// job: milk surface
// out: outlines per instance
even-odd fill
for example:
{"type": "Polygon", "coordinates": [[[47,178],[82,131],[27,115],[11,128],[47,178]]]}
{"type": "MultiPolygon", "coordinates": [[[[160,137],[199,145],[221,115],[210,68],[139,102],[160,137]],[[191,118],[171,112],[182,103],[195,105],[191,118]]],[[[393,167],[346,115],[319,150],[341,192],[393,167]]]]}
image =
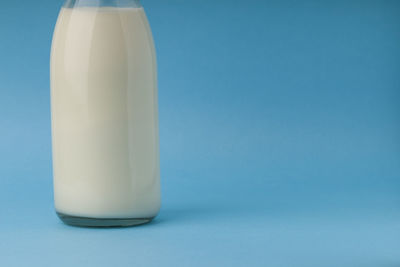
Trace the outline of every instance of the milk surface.
{"type": "Polygon", "coordinates": [[[160,205],[159,154],[156,66],[155,54],[152,36],[143,8],[81,7],[79,8],[63,8],[60,13],[53,40],[51,63],[51,83],[54,189],[55,205],[58,212],[76,216],[103,218],[148,218],[157,215],[160,205]]]}

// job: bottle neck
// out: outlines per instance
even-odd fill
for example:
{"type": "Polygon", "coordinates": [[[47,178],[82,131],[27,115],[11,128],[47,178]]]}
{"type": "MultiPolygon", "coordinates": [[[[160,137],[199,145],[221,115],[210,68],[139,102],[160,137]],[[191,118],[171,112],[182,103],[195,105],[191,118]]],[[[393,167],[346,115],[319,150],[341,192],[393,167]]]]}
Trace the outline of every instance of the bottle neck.
{"type": "Polygon", "coordinates": [[[142,7],[142,6],[139,0],[66,0],[63,6],[65,8],[89,7],[118,7],[137,8],[142,7]]]}

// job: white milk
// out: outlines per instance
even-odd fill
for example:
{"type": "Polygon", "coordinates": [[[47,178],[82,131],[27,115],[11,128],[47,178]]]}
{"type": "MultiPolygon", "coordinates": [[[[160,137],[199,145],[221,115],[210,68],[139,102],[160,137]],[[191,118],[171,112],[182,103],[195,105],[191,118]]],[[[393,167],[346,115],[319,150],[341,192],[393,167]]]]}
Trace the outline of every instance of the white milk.
{"type": "Polygon", "coordinates": [[[55,204],[57,212],[75,216],[99,218],[152,218],[159,212],[160,202],[158,124],[156,66],[155,54],[151,32],[143,8],[81,7],[72,9],[66,7],[61,10],[54,35],[51,62],[51,80],[53,151],[55,204]]]}

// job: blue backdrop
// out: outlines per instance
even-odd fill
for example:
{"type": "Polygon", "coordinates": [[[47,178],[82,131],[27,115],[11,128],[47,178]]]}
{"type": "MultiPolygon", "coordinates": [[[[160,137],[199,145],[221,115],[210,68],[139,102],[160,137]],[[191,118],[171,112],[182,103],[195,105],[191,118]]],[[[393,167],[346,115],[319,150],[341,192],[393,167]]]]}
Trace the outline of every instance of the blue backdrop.
{"type": "Polygon", "coordinates": [[[0,266],[311,266],[392,267],[400,265],[400,126],[400,1],[314,1],[142,0],[156,40],[159,65],[159,91],[163,206],[160,215],[152,224],[128,229],[90,229],[69,227],[62,224],[53,212],[49,91],[49,54],[53,30],[62,0],[6,1],[0,7],[0,266]]]}

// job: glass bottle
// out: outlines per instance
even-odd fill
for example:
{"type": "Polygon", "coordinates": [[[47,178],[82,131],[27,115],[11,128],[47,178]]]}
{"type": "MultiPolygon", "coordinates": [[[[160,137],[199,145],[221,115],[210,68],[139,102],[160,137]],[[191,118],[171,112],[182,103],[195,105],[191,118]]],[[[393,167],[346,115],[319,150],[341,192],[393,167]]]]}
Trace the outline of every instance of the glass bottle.
{"type": "Polygon", "coordinates": [[[53,38],[51,57],[51,99],[54,187],[54,196],[56,212],[62,221],[69,225],[102,227],[135,225],[149,222],[158,214],[160,205],[159,145],[156,58],[152,35],[144,10],[138,0],[66,0],[59,15],[53,38]]]}

